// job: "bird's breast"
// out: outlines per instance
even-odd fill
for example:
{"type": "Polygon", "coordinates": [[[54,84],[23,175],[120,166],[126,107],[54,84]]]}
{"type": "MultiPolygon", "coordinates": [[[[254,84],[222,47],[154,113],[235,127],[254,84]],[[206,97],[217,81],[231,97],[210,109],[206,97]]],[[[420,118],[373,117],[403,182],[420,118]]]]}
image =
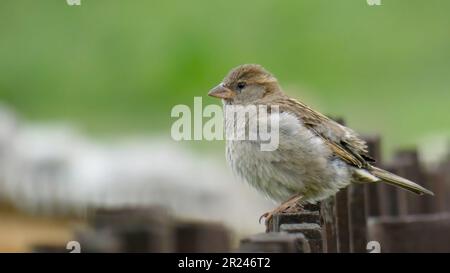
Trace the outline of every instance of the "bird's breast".
{"type": "MultiPolygon", "coordinates": [[[[305,192],[315,187],[321,187],[324,181],[330,180],[333,175],[330,166],[331,151],[324,143],[322,139],[305,127],[301,121],[295,115],[287,113],[280,113],[276,117],[272,116],[269,120],[278,122],[278,133],[279,143],[277,149],[270,151],[261,151],[261,141],[243,140],[227,140],[226,149],[227,160],[234,173],[241,177],[253,186],[260,190],[273,199],[278,200],[283,200],[294,194],[301,192],[305,192]]],[[[225,120],[226,131],[232,129],[232,124],[229,120],[225,120]]]]}

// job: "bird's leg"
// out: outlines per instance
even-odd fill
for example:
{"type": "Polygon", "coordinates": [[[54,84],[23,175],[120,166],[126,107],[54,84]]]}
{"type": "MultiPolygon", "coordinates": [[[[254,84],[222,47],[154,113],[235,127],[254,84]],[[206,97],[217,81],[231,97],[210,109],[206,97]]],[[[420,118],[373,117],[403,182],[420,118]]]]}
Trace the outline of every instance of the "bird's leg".
{"type": "Polygon", "coordinates": [[[259,218],[259,222],[261,222],[261,218],[265,218],[265,222],[267,228],[273,217],[273,215],[278,213],[293,212],[299,209],[301,209],[299,202],[302,197],[301,195],[297,194],[291,197],[280,205],[271,211],[265,213],[259,218]]]}

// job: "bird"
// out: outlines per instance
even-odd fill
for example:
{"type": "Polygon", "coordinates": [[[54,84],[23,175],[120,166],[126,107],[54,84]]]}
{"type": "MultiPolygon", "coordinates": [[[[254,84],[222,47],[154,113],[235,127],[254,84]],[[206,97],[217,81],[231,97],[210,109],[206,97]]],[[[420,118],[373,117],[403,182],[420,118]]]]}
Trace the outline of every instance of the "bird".
{"type": "MultiPolygon", "coordinates": [[[[386,183],[409,191],[419,195],[425,194],[434,195],[431,191],[409,180],[375,166],[375,160],[370,156],[366,142],[353,130],[322,114],[300,101],[288,96],[281,87],[277,78],[260,65],[254,64],[244,64],[232,69],[219,84],[208,92],[209,96],[221,99],[224,107],[257,105],[270,108],[277,107],[278,113],[267,112],[269,116],[274,115],[279,124],[279,143],[277,148],[272,151],[262,151],[259,144],[263,140],[233,139],[226,139],[226,159],[233,173],[247,182],[270,199],[281,204],[271,211],[265,213],[260,217],[266,219],[266,226],[272,219],[274,214],[288,212],[293,209],[301,209],[304,204],[314,204],[335,195],[338,191],[352,184],[377,183],[386,183]]],[[[234,124],[225,112],[224,119],[225,130],[230,130],[234,124]]],[[[247,118],[242,122],[250,122],[247,118]]],[[[259,119],[259,115],[253,118],[259,119]]]]}

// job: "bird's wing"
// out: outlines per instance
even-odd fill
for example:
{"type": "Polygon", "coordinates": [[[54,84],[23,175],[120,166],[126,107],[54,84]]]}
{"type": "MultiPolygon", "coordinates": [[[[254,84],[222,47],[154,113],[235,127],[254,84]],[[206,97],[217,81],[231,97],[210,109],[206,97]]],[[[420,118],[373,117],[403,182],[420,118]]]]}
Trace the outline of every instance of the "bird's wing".
{"type": "Polygon", "coordinates": [[[325,143],[330,147],[334,154],[350,164],[360,168],[367,168],[370,162],[375,162],[368,154],[366,142],[359,138],[357,134],[352,130],[332,120],[302,103],[289,97],[288,99],[279,104],[280,110],[282,112],[286,111],[294,114],[303,121],[304,125],[313,132],[324,140],[325,143]]]}

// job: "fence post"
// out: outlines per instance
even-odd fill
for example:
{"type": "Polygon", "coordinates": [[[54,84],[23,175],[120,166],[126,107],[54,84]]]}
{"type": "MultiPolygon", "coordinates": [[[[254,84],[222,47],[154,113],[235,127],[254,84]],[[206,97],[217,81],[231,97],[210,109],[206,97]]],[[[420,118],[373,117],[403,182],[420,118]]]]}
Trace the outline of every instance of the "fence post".
{"type": "Polygon", "coordinates": [[[102,232],[108,230],[112,231],[119,239],[124,252],[170,252],[174,250],[174,233],[172,220],[164,209],[160,207],[145,207],[141,208],[102,209],[97,209],[91,217],[90,221],[92,225],[98,232],[102,232]]]}
{"type": "Polygon", "coordinates": [[[337,197],[333,196],[325,200],[321,201],[320,206],[321,204],[320,210],[322,218],[323,230],[325,234],[324,239],[326,247],[325,249],[327,253],[338,253],[338,240],[336,212],[336,198],[337,197]]]}
{"type": "MultiPolygon", "coordinates": [[[[421,185],[426,188],[430,188],[430,184],[427,180],[425,175],[420,165],[417,150],[415,149],[410,149],[408,150],[401,150],[397,151],[394,157],[394,163],[398,170],[397,174],[410,180],[421,185]]],[[[406,210],[403,214],[419,214],[424,213],[431,212],[431,204],[434,200],[429,196],[419,196],[402,191],[401,197],[406,198],[406,210]]]]}
{"type": "MultiPolygon", "coordinates": [[[[382,204],[380,204],[380,195],[383,195],[383,188],[380,183],[367,184],[368,212],[368,216],[379,216],[383,214],[382,204]]],[[[376,135],[369,136],[365,136],[364,139],[367,143],[369,154],[375,161],[375,165],[382,166],[381,145],[381,140],[380,136],[376,135]]]]}
{"type": "Polygon", "coordinates": [[[188,222],[177,223],[175,230],[176,230],[176,251],[184,253],[188,252],[192,253],[207,252],[209,253],[214,252],[227,252],[231,250],[231,239],[228,230],[223,225],[216,223],[188,222]]]}
{"type": "Polygon", "coordinates": [[[301,233],[293,234],[284,233],[280,232],[271,232],[267,233],[263,233],[250,236],[242,239],[240,243],[239,252],[251,252],[255,253],[262,252],[268,252],[291,253],[299,252],[302,253],[307,253],[311,252],[310,247],[308,241],[305,236],[301,233]]]}
{"type": "MultiPolygon", "coordinates": [[[[384,183],[381,183],[379,188],[381,188],[379,198],[380,196],[380,204],[382,204],[381,209],[382,207],[382,215],[385,216],[395,216],[399,215],[399,200],[397,188],[394,186],[388,185],[384,183]]],[[[394,166],[386,165],[382,167],[387,171],[394,173],[398,172],[394,166]]]]}
{"type": "Polygon", "coordinates": [[[349,193],[350,215],[350,247],[351,252],[356,253],[362,253],[366,252],[367,238],[367,220],[366,197],[366,189],[365,185],[354,184],[349,186],[349,193]]]}
{"type": "Polygon", "coordinates": [[[342,188],[336,195],[336,216],[337,226],[338,248],[338,252],[343,253],[350,253],[350,220],[349,215],[348,188],[342,188]]]}
{"type": "Polygon", "coordinates": [[[311,253],[322,253],[324,249],[325,239],[324,230],[321,226],[323,222],[319,205],[305,204],[302,211],[295,213],[285,213],[275,214],[273,217],[272,226],[268,228],[270,231],[281,232],[285,232],[293,234],[303,234],[308,241],[311,253]]]}
{"type": "Polygon", "coordinates": [[[436,213],[448,211],[446,204],[447,200],[446,200],[448,193],[448,188],[447,190],[448,185],[446,183],[445,170],[441,169],[442,168],[437,168],[437,169],[427,172],[426,176],[431,185],[430,190],[434,191],[433,201],[430,208],[431,212],[436,213]]]}

